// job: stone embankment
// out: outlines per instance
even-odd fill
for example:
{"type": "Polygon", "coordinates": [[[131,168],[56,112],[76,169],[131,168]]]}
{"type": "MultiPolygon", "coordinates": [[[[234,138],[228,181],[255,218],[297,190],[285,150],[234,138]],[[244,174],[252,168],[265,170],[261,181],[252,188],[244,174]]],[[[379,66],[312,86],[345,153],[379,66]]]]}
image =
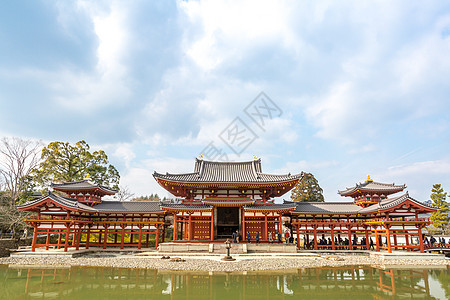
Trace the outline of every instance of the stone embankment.
{"type": "MultiPolygon", "coordinates": [[[[427,260],[415,259],[393,259],[385,260],[378,258],[363,256],[327,256],[305,257],[265,257],[261,256],[243,257],[238,256],[236,261],[232,262],[228,262],[220,261],[220,256],[207,257],[203,256],[182,256],[181,261],[175,261],[168,259],[162,259],[158,256],[144,257],[125,255],[126,256],[106,257],[80,257],[76,258],[64,257],[53,257],[50,259],[35,257],[15,257],[0,258],[0,264],[7,264],[27,266],[33,265],[46,267],[59,266],[91,266],[125,268],[140,268],[195,271],[250,271],[269,270],[292,269],[315,267],[359,265],[368,265],[386,267],[400,266],[404,268],[414,267],[419,268],[442,267],[450,268],[450,259],[427,260]]],[[[181,257],[173,255],[172,257],[181,257]]]]}

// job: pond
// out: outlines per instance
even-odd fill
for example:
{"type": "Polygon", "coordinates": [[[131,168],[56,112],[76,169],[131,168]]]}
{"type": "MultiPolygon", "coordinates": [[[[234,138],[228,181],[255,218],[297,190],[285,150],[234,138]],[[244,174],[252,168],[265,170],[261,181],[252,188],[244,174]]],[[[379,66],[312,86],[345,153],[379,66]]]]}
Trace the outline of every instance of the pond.
{"type": "Polygon", "coordinates": [[[68,267],[50,268],[24,267],[0,265],[0,299],[148,299],[226,299],[230,300],[247,299],[398,299],[408,298],[435,299],[450,299],[450,269],[385,269],[366,266],[314,268],[308,268],[293,270],[225,273],[226,272],[194,272],[145,269],[131,269],[88,267],[68,267]]]}

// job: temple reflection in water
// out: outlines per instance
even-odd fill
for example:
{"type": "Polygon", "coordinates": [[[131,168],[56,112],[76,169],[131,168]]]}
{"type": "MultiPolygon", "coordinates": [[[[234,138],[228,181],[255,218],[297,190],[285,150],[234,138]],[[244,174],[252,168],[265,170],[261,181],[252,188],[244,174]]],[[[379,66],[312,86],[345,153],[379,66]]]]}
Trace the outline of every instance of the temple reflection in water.
{"type": "Polygon", "coordinates": [[[333,299],[348,298],[370,298],[375,299],[408,298],[436,299],[430,291],[430,280],[434,282],[434,289],[439,288],[443,297],[449,297],[448,283],[450,278],[449,269],[433,270],[409,270],[385,269],[370,267],[344,267],[312,268],[264,272],[242,272],[236,273],[214,272],[189,272],[143,269],[126,269],[79,267],[46,269],[28,268],[14,268],[0,267],[2,276],[0,293],[1,299],[63,298],[68,299],[95,298],[122,299],[126,298],[179,299],[284,299],[290,296],[301,296],[310,299],[324,299],[329,297],[333,299]]]}

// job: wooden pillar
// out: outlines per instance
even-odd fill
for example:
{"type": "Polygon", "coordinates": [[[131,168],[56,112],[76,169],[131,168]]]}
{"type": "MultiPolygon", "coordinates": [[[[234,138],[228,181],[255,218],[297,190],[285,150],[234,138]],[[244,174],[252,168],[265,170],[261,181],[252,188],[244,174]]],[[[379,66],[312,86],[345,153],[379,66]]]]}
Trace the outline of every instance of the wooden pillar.
{"type": "Polygon", "coordinates": [[[76,246],[76,250],[79,250],[79,247],[81,239],[81,228],[78,228],[77,233],[76,246]]]}
{"type": "MultiPolygon", "coordinates": [[[[331,238],[332,246],[332,250],[335,250],[335,246],[334,231],[334,225],[332,224],[330,225],[331,233],[331,238]]],[[[330,221],[331,223],[331,220],[330,221]]]]}
{"type": "Polygon", "coordinates": [[[38,228],[37,230],[37,225],[34,225],[33,235],[31,249],[32,252],[35,252],[37,239],[37,234],[38,228]]]}
{"type": "MultiPolygon", "coordinates": [[[[155,245],[155,249],[158,249],[159,239],[159,226],[161,225],[157,224],[156,229],[155,245]]],[[[191,231],[190,228],[189,231],[191,231]]]]}
{"type": "Polygon", "coordinates": [[[297,249],[300,250],[300,235],[299,230],[299,226],[297,223],[296,227],[297,243],[297,249]]]}
{"type": "Polygon", "coordinates": [[[139,224],[139,234],[138,245],[138,249],[141,249],[142,235],[142,224],[139,224]]]}
{"type": "Polygon", "coordinates": [[[380,251],[380,247],[381,245],[379,243],[379,237],[377,228],[376,227],[374,228],[375,234],[376,250],[378,252],[380,251]]]}
{"type": "Polygon", "coordinates": [[[146,248],[150,247],[149,246],[149,233],[147,233],[146,236],[146,248]]]}
{"type": "Polygon", "coordinates": [[[245,240],[246,236],[246,224],[245,215],[245,211],[246,210],[242,209],[242,240],[245,240]]]}
{"type": "Polygon", "coordinates": [[[279,213],[279,231],[281,234],[283,238],[284,234],[282,230],[282,213],[279,213]]]}
{"type": "Polygon", "coordinates": [[[176,213],[174,213],[174,226],[173,237],[173,241],[179,240],[178,239],[178,219],[176,213]]]}
{"type": "MultiPolygon", "coordinates": [[[[188,232],[188,241],[191,241],[192,237],[192,218],[191,214],[193,213],[189,212],[188,223],[187,234],[188,232]]],[[[159,228],[157,225],[157,233],[159,232],[159,228]]]]}
{"type": "Polygon", "coordinates": [[[103,249],[106,249],[107,243],[108,226],[105,224],[104,234],[103,245],[103,249]]]}
{"type": "Polygon", "coordinates": [[[424,253],[424,246],[422,232],[421,227],[418,228],[419,242],[419,248],[421,253],[424,253]]]}
{"type": "Polygon", "coordinates": [[[121,232],[121,242],[120,249],[123,249],[124,247],[125,230],[125,228],[126,225],[125,224],[121,224],[122,229],[121,232]]]}
{"type": "Polygon", "coordinates": [[[72,246],[75,246],[76,244],[76,240],[77,230],[74,228],[72,235],[72,243],[71,241],[72,246]]]}
{"type": "Polygon", "coordinates": [[[45,250],[48,250],[49,248],[50,233],[50,229],[47,229],[46,239],[45,250]]]}
{"type": "Polygon", "coordinates": [[[349,250],[353,250],[352,240],[351,231],[352,226],[350,224],[348,227],[348,234],[349,246],[349,250]]]}
{"type": "Polygon", "coordinates": [[[86,249],[89,249],[90,239],[90,232],[91,226],[88,225],[88,228],[86,238],[86,249]]]}
{"type": "Polygon", "coordinates": [[[57,249],[60,249],[61,247],[61,245],[62,233],[60,228],[58,231],[58,236],[57,249]]]}
{"type": "Polygon", "coordinates": [[[395,249],[399,249],[395,246],[399,245],[397,243],[397,238],[396,231],[393,231],[392,234],[393,234],[394,248],[395,249]]]}
{"type": "Polygon", "coordinates": [[[67,252],[68,251],[69,241],[70,226],[71,225],[66,223],[66,234],[65,239],[64,252],[67,252]]]}
{"type": "Polygon", "coordinates": [[[210,233],[210,240],[213,241],[214,239],[214,206],[211,211],[210,233]]]}
{"type": "Polygon", "coordinates": [[[391,243],[390,238],[390,233],[389,226],[386,226],[386,235],[387,243],[388,253],[392,253],[391,243]]]}
{"type": "Polygon", "coordinates": [[[264,216],[264,235],[263,237],[265,241],[268,241],[268,220],[267,213],[265,213],[264,216]]]}
{"type": "Polygon", "coordinates": [[[370,244],[368,230],[368,226],[363,227],[365,228],[365,232],[366,244],[366,249],[369,250],[370,250],[370,244]]]}
{"type": "MultiPolygon", "coordinates": [[[[165,214],[163,217],[163,221],[164,225],[162,225],[162,237],[161,242],[163,242],[164,244],[165,240],[165,232],[166,228],[165,221],[165,214]]],[[[159,221],[159,216],[158,219],[159,221]]]]}
{"type": "Polygon", "coordinates": [[[314,250],[318,250],[317,243],[317,226],[316,224],[312,225],[314,226],[314,250]]]}

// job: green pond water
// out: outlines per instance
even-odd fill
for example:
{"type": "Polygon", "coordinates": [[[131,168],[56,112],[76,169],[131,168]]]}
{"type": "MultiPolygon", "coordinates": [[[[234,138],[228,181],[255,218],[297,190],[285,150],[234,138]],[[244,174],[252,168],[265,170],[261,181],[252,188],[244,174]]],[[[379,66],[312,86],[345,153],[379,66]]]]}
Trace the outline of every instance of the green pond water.
{"type": "Polygon", "coordinates": [[[247,299],[404,299],[450,299],[450,269],[384,269],[368,267],[304,268],[306,269],[259,272],[194,272],[142,269],[130,269],[87,267],[71,267],[49,268],[23,267],[0,265],[0,299],[195,299],[226,299],[230,300],[247,299]]]}

